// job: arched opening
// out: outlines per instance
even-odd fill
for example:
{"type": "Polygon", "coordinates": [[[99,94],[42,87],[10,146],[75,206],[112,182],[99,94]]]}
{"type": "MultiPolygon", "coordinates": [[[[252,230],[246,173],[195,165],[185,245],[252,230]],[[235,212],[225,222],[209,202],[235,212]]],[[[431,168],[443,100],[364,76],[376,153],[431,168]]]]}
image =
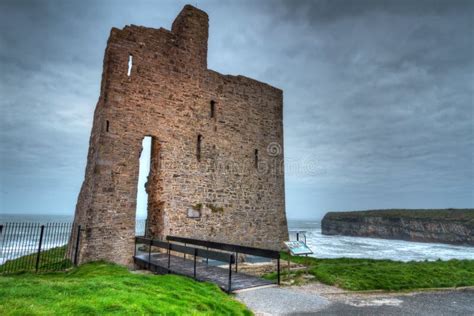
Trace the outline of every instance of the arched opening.
{"type": "Polygon", "coordinates": [[[148,195],[146,187],[149,183],[148,184],[149,179],[151,162],[152,156],[151,157],[152,137],[150,136],[145,136],[142,142],[142,150],[140,155],[139,164],[139,175],[137,189],[136,217],[136,227],[135,232],[137,236],[142,236],[146,235],[147,231],[148,207],[148,195]]]}

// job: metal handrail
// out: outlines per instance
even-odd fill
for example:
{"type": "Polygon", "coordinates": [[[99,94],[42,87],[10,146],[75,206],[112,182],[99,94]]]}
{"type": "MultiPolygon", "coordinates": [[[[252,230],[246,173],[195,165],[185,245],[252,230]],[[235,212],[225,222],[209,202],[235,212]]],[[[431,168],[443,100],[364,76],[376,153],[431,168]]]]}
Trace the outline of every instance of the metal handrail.
{"type": "MultiPolygon", "coordinates": [[[[196,280],[197,274],[196,265],[197,261],[197,257],[209,258],[220,261],[227,262],[229,265],[229,272],[227,293],[230,293],[232,281],[232,264],[236,263],[236,260],[233,254],[219,252],[198,248],[180,245],[144,237],[135,237],[135,244],[142,243],[149,246],[148,253],[148,269],[156,271],[163,268],[161,268],[151,262],[151,250],[152,246],[164,249],[167,249],[168,258],[167,267],[167,273],[174,272],[171,267],[171,251],[192,255],[194,260],[193,267],[193,275],[196,280]]],[[[136,260],[136,253],[134,257],[136,260]]]]}
{"type": "Polygon", "coordinates": [[[278,284],[280,284],[280,252],[274,250],[251,247],[232,244],[216,242],[190,238],[174,236],[168,236],[165,238],[169,241],[180,242],[180,243],[191,244],[204,247],[209,248],[222,250],[235,253],[236,254],[235,271],[238,272],[238,254],[246,254],[268,258],[277,259],[277,276],[278,284]]]}

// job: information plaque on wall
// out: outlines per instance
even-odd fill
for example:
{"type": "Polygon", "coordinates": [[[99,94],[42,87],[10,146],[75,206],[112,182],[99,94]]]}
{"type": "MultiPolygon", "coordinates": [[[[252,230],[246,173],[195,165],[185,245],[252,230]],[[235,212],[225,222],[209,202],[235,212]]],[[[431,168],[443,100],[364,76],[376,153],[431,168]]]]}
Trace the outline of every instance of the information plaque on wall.
{"type": "Polygon", "coordinates": [[[314,253],[312,251],[304,242],[300,241],[285,241],[284,243],[291,253],[291,255],[297,256],[300,255],[305,255],[314,253]]]}

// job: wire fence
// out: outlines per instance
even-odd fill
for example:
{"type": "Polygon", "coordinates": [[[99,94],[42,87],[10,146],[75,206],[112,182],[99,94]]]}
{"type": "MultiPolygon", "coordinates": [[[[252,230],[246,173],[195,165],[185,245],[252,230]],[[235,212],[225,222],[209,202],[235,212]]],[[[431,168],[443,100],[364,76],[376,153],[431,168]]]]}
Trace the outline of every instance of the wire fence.
{"type": "MultiPolygon", "coordinates": [[[[0,224],[0,274],[5,274],[23,271],[34,271],[38,272],[63,270],[73,266],[77,261],[77,251],[79,247],[80,239],[80,235],[77,230],[82,228],[74,225],[70,222],[44,223],[35,223],[21,222],[19,223],[10,223],[0,224]],[[71,239],[71,244],[68,248],[68,244],[71,239]]],[[[146,226],[146,220],[136,220],[136,236],[142,236],[145,234],[146,226]]]]}

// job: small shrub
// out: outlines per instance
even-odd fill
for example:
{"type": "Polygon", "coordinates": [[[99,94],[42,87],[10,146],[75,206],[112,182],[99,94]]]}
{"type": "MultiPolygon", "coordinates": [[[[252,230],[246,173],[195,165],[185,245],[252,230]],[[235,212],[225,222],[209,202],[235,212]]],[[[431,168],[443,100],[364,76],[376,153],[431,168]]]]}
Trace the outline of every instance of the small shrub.
{"type": "Polygon", "coordinates": [[[224,211],[223,207],[218,207],[212,204],[207,204],[207,207],[214,213],[223,213],[224,211]]]}

